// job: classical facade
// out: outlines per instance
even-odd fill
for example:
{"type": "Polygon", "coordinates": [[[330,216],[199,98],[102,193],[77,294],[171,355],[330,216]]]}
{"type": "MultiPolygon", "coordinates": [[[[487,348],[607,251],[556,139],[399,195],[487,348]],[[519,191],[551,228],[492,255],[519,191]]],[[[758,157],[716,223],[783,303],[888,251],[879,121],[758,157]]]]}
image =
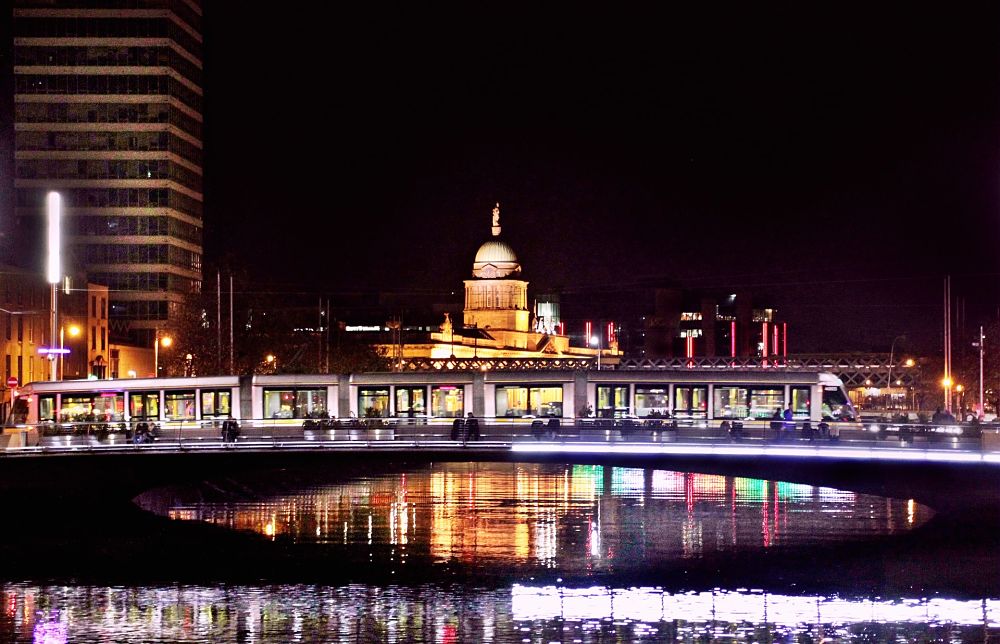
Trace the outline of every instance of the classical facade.
{"type": "MultiPolygon", "coordinates": [[[[437,359],[460,358],[571,358],[597,360],[599,349],[571,346],[569,336],[545,330],[544,326],[534,323],[527,293],[528,282],[522,279],[519,260],[510,245],[501,238],[500,211],[498,203],[492,213],[492,237],[482,244],[476,253],[472,269],[472,279],[465,280],[463,320],[459,325],[447,313],[439,331],[430,334],[430,342],[384,347],[388,355],[401,358],[430,358],[437,359]]],[[[600,350],[600,360],[610,365],[616,363],[620,356],[616,341],[600,350]]]]}

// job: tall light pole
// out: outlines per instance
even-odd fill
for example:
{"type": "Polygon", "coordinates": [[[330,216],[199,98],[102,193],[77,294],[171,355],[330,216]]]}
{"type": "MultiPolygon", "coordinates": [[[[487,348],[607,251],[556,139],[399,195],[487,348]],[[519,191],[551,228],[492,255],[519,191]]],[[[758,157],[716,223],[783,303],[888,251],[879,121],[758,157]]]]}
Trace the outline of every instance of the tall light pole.
{"type": "Polygon", "coordinates": [[[978,418],[982,419],[985,413],[984,396],[984,361],[984,339],[983,326],[980,326],[980,334],[978,343],[976,343],[979,349],[979,379],[978,418]]]}
{"type": "MultiPolygon", "coordinates": [[[[65,378],[64,371],[64,356],[66,352],[65,350],[64,343],[65,325],[60,325],[60,335],[59,370],[59,379],[62,380],[65,378]]],[[[75,338],[81,334],[81,328],[74,324],[69,327],[68,331],[71,338],[75,338]]]]}
{"type": "Polygon", "coordinates": [[[169,336],[160,337],[160,329],[156,329],[154,348],[154,377],[159,378],[158,363],[159,346],[161,345],[166,348],[170,347],[172,343],[172,338],[169,336]]]}
{"type": "Polygon", "coordinates": [[[888,366],[888,378],[887,387],[889,390],[889,398],[888,402],[889,408],[891,408],[892,396],[891,390],[892,386],[891,372],[892,370],[894,354],[894,347],[897,340],[904,339],[905,341],[905,334],[903,334],[895,337],[892,341],[888,366]]]}
{"type": "MultiPolygon", "coordinates": [[[[58,327],[57,294],[58,285],[62,279],[61,254],[61,241],[60,226],[62,206],[60,193],[51,190],[47,195],[46,201],[47,207],[47,243],[48,253],[46,269],[46,275],[47,281],[50,285],[51,297],[50,307],[51,311],[50,324],[50,346],[54,344],[55,334],[58,327]]],[[[50,361],[50,380],[54,381],[58,380],[57,371],[56,353],[47,354],[50,361]]]]}

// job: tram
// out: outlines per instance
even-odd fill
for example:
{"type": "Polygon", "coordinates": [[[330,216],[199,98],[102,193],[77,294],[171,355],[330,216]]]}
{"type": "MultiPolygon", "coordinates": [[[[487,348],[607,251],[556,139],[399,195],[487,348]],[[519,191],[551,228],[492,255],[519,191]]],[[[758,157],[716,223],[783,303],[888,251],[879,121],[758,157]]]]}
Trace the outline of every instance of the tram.
{"type": "Polygon", "coordinates": [[[187,426],[218,422],[231,416],[239,421],[269,425],[302,424],[309,419],[364,418],[405,419],[426,424],[445,423],[470,413],[493,422],[520,422],[540,418],[674,419],[704,425],[724,421],[766,422],[777,411],[790,410],[796,421],[857,421],[857,416],[840,378],[826,372],[798,370],[727,370],[707,369],[602,371],[454,371],[371,373],[344,375],[271,375],[32,382],[17,391],[6,425],[149,422],[187,426]]]}

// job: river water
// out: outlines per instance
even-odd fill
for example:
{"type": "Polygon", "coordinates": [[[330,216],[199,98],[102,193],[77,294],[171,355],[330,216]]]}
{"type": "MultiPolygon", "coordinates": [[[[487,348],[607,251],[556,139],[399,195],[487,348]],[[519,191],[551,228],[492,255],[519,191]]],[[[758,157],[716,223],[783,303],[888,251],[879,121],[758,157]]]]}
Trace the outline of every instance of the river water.
{"type": "Polygon", "coordinates": [[[351,554],[357,582],[327,585],[47,585],[32,580],[0,584],[0,641],[46,642],[95,641],[215,642],[412,641],[443,642],[764,641],[979,641],[1000,636],[1000,598],[960,597],[929,593],[883,597],[836,591],[818,593],[741,587],[686,588],[666,571],[661,583],[648,583],[661,570],[726,556],[780,556],[785,552],[814,553],[818,559],[837,545],[899,539],[932,518],[932,511],[910,500],[881,498],[826,488],[762,480],[678,472],[578,465],[440,463],[367,468],[328,473],[264,472],[202,483],[192,488],[153,490],[136,499],[140,506],[176,520],[199,521],[254,534],[278,547],[322,549],[351,554]],[[436,577],[428,583],[372,583],[364,581],[365,568],[392,573],[456,565],[474,574],[453,582],[436,577]],[[638,572],[644,583],[627,583],[638,572]]]}

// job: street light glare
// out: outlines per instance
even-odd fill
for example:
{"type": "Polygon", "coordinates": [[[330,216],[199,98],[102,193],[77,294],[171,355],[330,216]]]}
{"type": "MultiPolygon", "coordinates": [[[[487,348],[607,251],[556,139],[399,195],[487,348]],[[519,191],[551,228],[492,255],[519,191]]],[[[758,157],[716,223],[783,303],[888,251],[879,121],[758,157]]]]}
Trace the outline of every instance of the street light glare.
{"type": "Polygon", "coordinates": [[[78,337],[81,333],[81,329],[78,325],[73,325],[68,328],[68,332],[71,337],[78,337]]]}
{"type": "Polygon", "coordinates": [[[48,284],[57,285],[62,281],[61,258],[61,242],[60,225],[62,205],[60,193],[52,191],[47,194],[46,202],[47,206],[47,241],[48,251],[46,275],[48,284]]]}
{"type": "Polygon", "coordinates": [[[166,347],[170,347],[172,344],[172,338],[173,337],[167,336],[160,338],[160,342],[162,346],[166,347]]]}

